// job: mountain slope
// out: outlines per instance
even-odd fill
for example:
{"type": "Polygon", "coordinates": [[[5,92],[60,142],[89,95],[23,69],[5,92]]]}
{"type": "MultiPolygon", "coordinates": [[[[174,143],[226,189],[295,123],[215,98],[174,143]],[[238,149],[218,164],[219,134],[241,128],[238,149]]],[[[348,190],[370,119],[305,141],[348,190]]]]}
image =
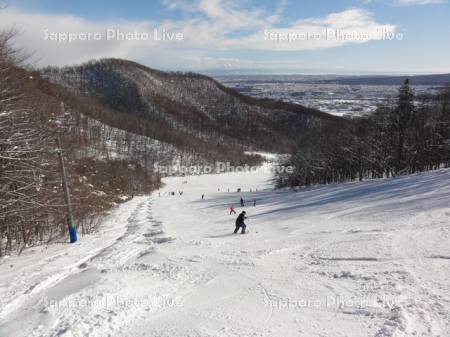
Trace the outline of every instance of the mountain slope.
{"type": "Polygon", "coordinates": [[[118,208],[102,225],[98,234],[84,238],[82,244],[69,247],[55,245],[6,260],[0,267],[0,336],[164,336],[168,337],[201,336],[287,336],[407,337],[414,336],[441,337],[450,335],[450,262],[450,231],[448,227],[450,184],[449,169],[396,178],[316,187],[297,190],[273,190],[267,166],[258,172],[167,178],[163,190],[148,197],[137,197],[118,208]],[[241,196],[252,204],[247,206],[249,235],[233,235],[235,215],[229,215],[228,206],[238,204],[241,196]],[[182,196],[171,196],[170,192],[181,189],[185,192],[182,196]]]}
{"type": "Polygon", "coordinates": [[[72,89],[78,93],[94,97],[104,104],[120,112],[144,118],[155,124],[160,124],[166,132],[183,132],[191,138],[232,146],[255,147],[259,149],[285,150],[299,133],[318,131],[323,124],[340,123],[339,119],[313,109],[309,109],[301,106],[268,100],[259,100],[242,95],[232,89],[226,88],[211,78],[195,74],[168,73],[152,69],[130,61],[109,59],[87,63],[76,67],[46,68],[41,72],[51,81],[72,89]]]}
{"type": "Polygon", "coordinates": [[[102,216],[118,203],[135,195],[146,194],[160,186],[160,173],[154,167],[172,168],[175,164],[185,167],[209,166],[217,161],[229,161],[232,165],[257,164],[262,160],[257,156],[245,154],[243,145],[221,143],[220,139],[212,141],[191,135],[185,130],[174,127],[167,119],[156,123],[144,116],[122,112],[102,103],[98,98],[77,92],[46,80],[37,72],[32,72],[10,62],[0,62],[0,69],[4,80],[0,82],[0,96],[1,170],[0,256],[21,252],[26,247],[61,239],[67,235],[66,217],[61,182],[60,166],[57,154],[61,144],[68,174],[74,221],[82,235],[92,231],[102,216]],[[24,194],[22,188],[28,189],[24,194]]]}

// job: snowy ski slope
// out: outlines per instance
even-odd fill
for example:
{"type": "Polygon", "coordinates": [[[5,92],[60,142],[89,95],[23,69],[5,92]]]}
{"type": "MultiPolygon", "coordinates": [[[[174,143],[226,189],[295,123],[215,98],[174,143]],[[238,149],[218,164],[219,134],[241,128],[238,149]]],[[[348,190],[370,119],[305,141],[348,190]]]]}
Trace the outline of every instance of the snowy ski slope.
{"type": "Polygon", "coordinates": [[[77,245],[60,244],[26,250],[22,256],[0,259],[0,336],[115,336],[171,336],[296,336],[365,337],[405,336],[450,337],[450,170],[444,170],[393,179],[314,187],[297,191],[273,190],[267,166],[256,172],[213,175],[166,179],[164,188],[147,197],[138,197],[120,206],[106,218],[97,234],[82,238],[77,245]],[[233,204],[238,212],[242,210],[238,205],[241,195],[246,202],[248,235],[232,235],[236,215],[229,215],[229,207],[233,204]]]}

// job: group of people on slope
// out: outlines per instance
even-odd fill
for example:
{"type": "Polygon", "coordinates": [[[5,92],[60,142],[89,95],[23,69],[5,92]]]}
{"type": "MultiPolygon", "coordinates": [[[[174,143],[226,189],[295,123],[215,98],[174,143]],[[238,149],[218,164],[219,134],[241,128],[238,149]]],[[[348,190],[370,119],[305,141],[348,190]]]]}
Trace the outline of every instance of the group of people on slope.
{"type": "MultiPolygon", "coordinates": [[[[246,215],[246,211],[242,211],[238,216],[235,222],[235,227],[234,234],[238,233],[239,229],[241,229],[241,234],[245,234],[246,232],[246,227],[247,227],[244,220],[247,219],[246,215]]],[[[230,215],[232,214],[236,214],[236,210],[235,210],[234,206],[230,206],[229,211],[230,209],[230,215]]],[[[244,202],[243,198],[240,198],[240,206],[243,207],[245,206],[245,202],[244,202]]],[[[203,193],[201,197],[203,201],[205,196],[203,193]]],[[[253,203],[254,206],[256,206],[256,198],[253,203]]]]}

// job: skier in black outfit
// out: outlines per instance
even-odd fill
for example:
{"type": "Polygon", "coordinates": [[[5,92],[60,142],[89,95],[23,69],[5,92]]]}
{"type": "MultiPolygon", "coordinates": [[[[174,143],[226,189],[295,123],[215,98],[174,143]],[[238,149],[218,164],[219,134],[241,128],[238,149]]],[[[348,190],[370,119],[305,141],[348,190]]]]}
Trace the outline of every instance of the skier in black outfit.
{"type": "Polygon", "coordinates": [[[240,202],[242,208],[243,207],[245,206],[243,198],[240,198],[240,202]]]}
{"type": "Polygon", "coordinates": [[[245,210],[244,212],[243,210],[239,215],[237,219],[236,218],[234,234],[235,234],[238,232],[239,228],[243,228],[241,230],[241,234],[245,234],[246,226],[246,225],[244,222],[245,219],[247,219],[245,210]]]}

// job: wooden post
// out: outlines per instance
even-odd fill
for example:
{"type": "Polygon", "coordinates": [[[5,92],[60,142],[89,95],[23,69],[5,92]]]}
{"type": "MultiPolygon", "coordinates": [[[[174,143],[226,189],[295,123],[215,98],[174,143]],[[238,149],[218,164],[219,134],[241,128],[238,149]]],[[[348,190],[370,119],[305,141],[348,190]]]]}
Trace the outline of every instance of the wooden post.
{"type": "Polygon", "coordinates": [[[61,173],[63,189],[67,214],[67,221],[69,232],[70,238],[70,242],[73,243],[77,241],[77,237],[76,228],[74,224],[72,208],[70,199],[70,195],[68,186],[66,173],[64,161],[61,144],[59,137],[57,138],[58,152],[58,157],[59,157],[61,173]]]}

